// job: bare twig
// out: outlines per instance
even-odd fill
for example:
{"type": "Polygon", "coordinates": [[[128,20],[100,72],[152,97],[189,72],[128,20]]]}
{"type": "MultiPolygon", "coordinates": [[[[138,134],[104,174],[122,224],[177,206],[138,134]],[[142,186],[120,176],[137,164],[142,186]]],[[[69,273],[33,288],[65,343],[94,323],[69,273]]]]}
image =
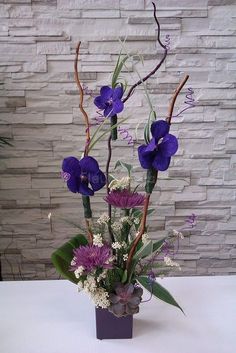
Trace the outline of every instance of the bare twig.
{"type": "Polygon", "coordinates": [[[180,92],[184,86],[187,81],[189,77],[189,75],[186,75],[182,81],[180,83],[176,89],[171,101],[168,112],[168,116],[167,116],[166,120],[169,125],[171,124],[171,120],[173,113],[175,103],[178,96],[180,92]]]}
{"type": "Polygon", "coordinates": [[[130,267],[131,263],[137,245],[145,231],[147,214],[149,205],[150,198],[151,194],[146,194],[143,211],[143,214],[139,230],[138,234],[135,239],[133,243],[129,253],[128,258],[126,265],[127,271],[130,267]]]}
{"type": "Polygon", "coordinates": [[[83,89],[80,82],[78,71],[78,63],[79,51],[81,43],[82,42],[79,42],[76,49],[76,54],[74,62],[74,72],[75,80],[79,90],[80,96],[80,102],[79,107],[84,117],[86,128],[86,141],[84,153],[85,157],[88,153],[88,149],[90,140],[90,129],[89,120],[88,116],[83,107],[83,100],[84,94],[83,89]]]}
{"type": "Polygon", "coordinates": [[[156,6],[153,2],[154,14],[154,18],[158,28],[157,39],[157,40],[160,45],[164,50],[163,56],[162,58],[155,68],[147,75],[143,78],[136,82],[130,89],[127,95],[123,100],[123,102],[127,101],[129,99],[133,92],[136,87],[147,80],[153,75],[155,74],[157,70],[161,67],[162,63],[165,61],[167,54],[168,50],[166,46],[161,42],[160,37],[160,25],[158,20],[156,16],[156,6]]]}
{"type": "MultiPolygon", "coordinates": [[[[80,101],[79,106],[81,113],[83,114],[86,128],[86,140],[84,152],[84,156],[88,156],[88,151],[90,140],[90,127],[89,120],[88,116],[83,107],[83,100],[84,94],[83,89],[80,82],[78,70],[78,63],[79,51],[81,43],[82,42],[79,42],[76,48],[76,54],[74,62],[74,75],[77,86],[79,90],[80,97],[80,101]]],[[[87,232],[88,239],[89,243],[92,243],[93,237],[93,235],[91,231],[90,222],[90,218],[85,217],[85,221],[87,232]]],[[[86,209],[84,205],[85,212],[86,214],[86,209]]],[[[88,201],[89,206],[90,208],[90,205],[88,201]]],[[[91,213],[91,208],[90,211],[91,213]]]]}

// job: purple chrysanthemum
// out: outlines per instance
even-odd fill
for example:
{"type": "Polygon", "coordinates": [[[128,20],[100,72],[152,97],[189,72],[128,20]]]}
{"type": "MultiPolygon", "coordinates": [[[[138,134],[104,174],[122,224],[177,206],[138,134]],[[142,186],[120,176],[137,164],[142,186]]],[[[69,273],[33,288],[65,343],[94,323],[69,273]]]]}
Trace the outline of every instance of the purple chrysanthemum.
{"type": "Polygon", "coordinates": [[[71,266],[71,270],[75,271],[79,266],[83,266],[85,272],[90,272],[95,269],[100,268],[111,269],[112,267],[111,259],[112,257],[112,250],[109,246],[105,245],[101,247],[94,245],[88,245],[84,246],[81,246],[78,248],[74,250],[74,252],[73,265],[71,266]]]}
{"type": "Polygon", "coordinates": [[[139,146],[138,151],[140,163],[143,168],[146,169],[154,168],[155,170],[164,171],[169,167],[170,162],[171,158],[176,152],[178,148],[178,142],[175,136],[170,134],[169,133],[170,126],[167,122],[163,120],[159,120],[152,123],[151,128],[151,132],[153,137],[148,145],[143,145],[139,146]]]}
{"type": "Polygon", "coordinates": [[[126,189],[119,191],[118,190],[112,191],[103,199],[112,206],[118,208],[124,208],[128,209],[140,206],[142,206],[144,203],[145,196],[142,194],[136,192],[132,192],[126,189]]]}
{"type": "Polygon", "coordinates": [[[107,117],[111,117],[119,113],[123,110],[124,106],[123,102],[121,100],[123,94],[123,90],[122,87],[117,87],[114,89],[108,86],[103,86],[100,91],[100,96],[95,97],[94,103],[99,109],[104,110],[104,116],[107,117]]]}

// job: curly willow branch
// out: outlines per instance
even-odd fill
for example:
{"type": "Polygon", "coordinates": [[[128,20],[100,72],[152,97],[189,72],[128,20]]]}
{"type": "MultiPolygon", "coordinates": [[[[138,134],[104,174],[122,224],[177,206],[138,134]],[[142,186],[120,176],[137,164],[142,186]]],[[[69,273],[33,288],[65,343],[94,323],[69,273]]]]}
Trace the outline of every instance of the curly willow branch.
{"type": "MultiPolygon", "coordinates": [[[[143,235],[145,231],[147,214],[149,205],[150,197],[152,195],[147,193],[145,199],[143,214],[140,227],[138,234],[133,243],[129,253],[128,258],[126,265],[127,270],[129,270],[133,256],[135,252],[137,246],[143,235]]],[[[178,96],[180,92],[184,86],[187,81],[189,77],[187,74],[185,77],[180,83],[176,89],[171,101],[168,113],[168,116],[166,120],[170,126],[175,103],[178,96]]]]}
{"type": "Polygon", "coordinates": [[[129,91],[127,95],[123,100],[123,102],[127,101],[129,99],[133,92],[136,87],[147,80],[153,75],[155,74],[157,70],[161,67],[162,63],[165,61],[167,54],[168,50],[167,46],[162,43],[160,39],[160,25],[158,20],[156,16],[156,6],[153,2],[154,14],[154,18],[157,25],[158,31],[157,36],[157,40],[160,45],[164,50],[164,53],[162,58],[155,68],[147,75],[142,79],[141,79],[132,86],[129,91]]]}
{"type": "MultiPolygon", "coordinates": [[[[84,92],[80,82],[78,70],[78,63],[79,51],[81,43],[82,42],[79,42],[76,48],[76,54],[74,62],[74,75],[77,86],[79,90],[80,98],[79,108],[84,117],[86,129],[86,142],[84,152],[84,156],[88,156],[88,149],[90,141],[90,127],[89,120],[88,116],[83,107],[83,102],[84,92]]],[[[93,237],[90,226],[90,219],[85,217],[85,221],[89,243],[92,243],[93,237]]],[[[85,214],[86,212],[86,207],[84,206],[85,214]]],[[[88,199],[88,204],[89,202],[89,197],[88,199]]]]}
{"type": "Polygon", "coordinates": [[[81,43],[82,42],[79,42],[76,48],[76,54],[74,62],[74,74],[76,83],[79,90],[80,96],[80,102],[79,107],[84,117],[86,128],[86,143],[84,153],[85,157],[88,153],[88,149],[90,140],[90,129],[89,120],[88,116],[83,107],[83,102],[84,92],[80,82],[78,71],[78,63],[79,51],[81,43]]]}

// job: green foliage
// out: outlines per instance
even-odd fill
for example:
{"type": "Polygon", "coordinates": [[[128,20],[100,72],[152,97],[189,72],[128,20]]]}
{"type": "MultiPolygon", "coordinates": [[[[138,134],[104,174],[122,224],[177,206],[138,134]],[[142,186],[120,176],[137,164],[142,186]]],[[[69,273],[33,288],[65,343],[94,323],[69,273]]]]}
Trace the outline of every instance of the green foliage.
{"type": "Polygon", "coordinates": [[[153,243],[151,240],[141,246],[141,248],[137,251],[136,252],[133,257],[134,260],[140,260],[152,254],[153,252],[153,243]]]}
{"type": "Polygon", "coordinates": [[[84,236],[84,235],[79,234],[63,245],[59,248],[52,254],[51,259],[53,263],[59,274],[60,274],[65,278],[76,284],[77,284],[78,281],[72,271],[68,271],[71,265],[71,261],[73,257],[73,250],[81,246],[82,245],[87,245],[87,240],[84,236]]]}
{"type": "Polygon", "coordinates": [[[137,278],[137,281],[146,289],[150,292],[157,298],[165,302],[178,308],[184,313],[183,309],[182,309],[170,293],[162,286],[159,283],[155,282],[154,281],[151,287],[147,280],[147,277],[143,276],[141,276],[137,278]]]}
{"type": "MultiPolygon", "coordinates": [[[[129,57],[130,56],[126,55],[122,57],[121,53],[120,53],[117,61],[116,66],[113,73],[112,80],[112,88],[114,89],[118,83],[117,81],[118,81],[120,74],[124,65],[126,61],[129,57]]],[[[123,86],[122,84],[122,88],[124,88],[123,86]]]]}
{"type": "Polygon", "coordinates": [[[118,160],[115,165],[115,166],[114,170],[115,169],[119,167],[123,167],[122,168],[127,170],[128,172],[129,177],[131,176],[131,172],[133,167],[131,164],[126,163],[119,160],[118,160]]]}

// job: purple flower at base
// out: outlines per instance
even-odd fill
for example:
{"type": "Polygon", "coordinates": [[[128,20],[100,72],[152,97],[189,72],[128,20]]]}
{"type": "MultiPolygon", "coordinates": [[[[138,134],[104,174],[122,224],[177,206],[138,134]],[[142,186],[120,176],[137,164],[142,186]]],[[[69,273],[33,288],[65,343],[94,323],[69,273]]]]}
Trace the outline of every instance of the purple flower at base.
{"type": "Polygon", "coordinates": [[[118,190],[112,191],[104,198],[105,201],[112,206],[118,208],[124,208],[128,209],[136,207],[141,206],[144,204],[145,196],[142,194],[136,192],[132,192],[126,189],[119,191],[118,190]]]}
{"type": "Polygon", "coordinates": [[[130,283],[126,284],[118,283],[115,288],[114,291],[116,293],[112,293],[109,295],[109,299],[111,303],[111,306],[107,309],[115,315],[115,316],[120,317],[128,315],[132,315],[139,312],[139,303],[140,305],[142,299],[143,289],[130,283]]]}
{"type": "Polygon", "coordinates": [[[79,161],[76,157],[68,157],[63,160],[61,176],[67,183],[69,190],[74,193],[80,193],[83,195],[90,196],[94,195],[94,192],[99,190],[105,185],[106,181],[105,175],[99,168],[97,161],[93,157],[86,156],[79,161]],[[87,187],[90,183],[91,188],[87,187]]]}
{"type": "Polygon", "coordinates": [[[123,94],[123,90],[122,87],[118,87],[114,89],[108,86],[103,86],[100,91],[100,96],[98,96],[94,99],[94,103],[99,109],[104,110],[104,116],[107,117],[111,117],[119,113],[123,110],[124,106],[123,102],[121,100],[123,94]]]}
{"type": "Polygon", "coordinates": [[[143,145],[139,146],[138,151],[139,159],[141,166],[145,169],[149,169],[154,168],[155,170],[164,171],[168,169],[170,162],[171,158],[176,152],[178,148],[178,142],[175,136],[170,134],[169,133],[170,126],[167,122],[163,120],[159,120],[152,123],[151,128],[152,138],[148,145],[143,145]]]}
{"type": "Polygon", "coordinates": [[[112,269],[112,265],[111,261],[112,255],[112,250],[109,246],[105,245],[101,247],[94,245],[87,245],[85,246],[81,246],[78,248],[74,250],[73,266],[72,264],[71,269],[73,271],[75,271],[79,266],[83,266],[85,272],[89,273],[90,272],[98,268],[111,269],[112,269]]]}

